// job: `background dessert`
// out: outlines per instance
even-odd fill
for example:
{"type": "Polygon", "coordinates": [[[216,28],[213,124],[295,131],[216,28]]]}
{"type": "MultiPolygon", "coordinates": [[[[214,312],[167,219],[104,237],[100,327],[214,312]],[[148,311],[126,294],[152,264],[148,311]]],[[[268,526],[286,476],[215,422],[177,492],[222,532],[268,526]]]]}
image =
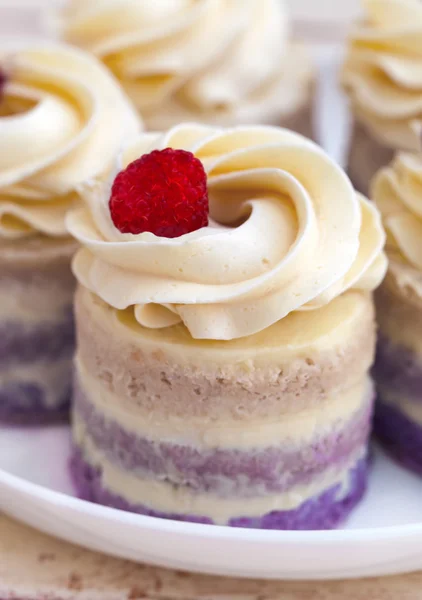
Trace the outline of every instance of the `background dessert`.
{"type": "Polygon", "coordinates": [[[374,174],[392,160],[395,150],[415,151],[419,149],[422,130],[422,7],[420,0],[363,0],[366,11],[365,17],[352,33],[349,42],[347,56],[343,69],[342,80],[350,101],[354,122],[349,158],[348,172],[356,188],[365,193],[374,174]]]}
{"type": "Polygon", "coordinates": [[[304,47],[290,42],[289,27],[283,4],[280,0],[234,0],[227,2],[220,0],[183,0],[158,2],[151,0],[135,3],[129,0],[109,2],[70,0],[61,12],[56,24],[63,38],[93,53],[111,69],[140,110],[147,127],[152,130],[161,130],[184,121],[199,121],[221,125],[232,125],[244,123],[262,123],[287,126],[311,137],[311,105],[315,73],[310,58],[304,47]]]}
{"type": "Polygon", "coordinates": [[[40,420],[60,417],[66,414],[70,394],[71,362],[74,346],[72,306],[74,282],[69,263],[77,245],[67,234],[64,222],[65,213],[78,197],[77,186],[88,177],[99,177],[111,166],[123,138],[140,130],[140,121],[113,78],[97,60],[81,51],[64,45],[29,42],[17,42],[0,45],[1,90],[0,95],[0,135],[4,149],[0,158],[0,417],[7,420],[40,420]]]}
{"type": "MultiPolygon", "coordinates": [[[[147,514],[211,523],[282,529],[331,528],[347,515],[362,496],[366,484],[368,439],[373,397],[369,373],[374,351],[374,323],[371,291],[381,281],[387,265],[382,250],[384,236],[375,207],[356,195],[347,177],[316,145],[284,129],[251,126],[225,130],[184,124],[164,134],[145,134],[124,153],[123,166],[154,149],[179,148],[192,151],[202,162],[208,175],[211,224],[175,238],[118,229],[115,210],[128,202],[130,219],[138,219],[138,203],[121,184],[146,163],[144,157],[119,176],[113,186],[93,183],[84,187],[87,206],[68,215],[68,229],[83,246],[72,263],[80,285],[76,300],[78,342],[73,423],[73,436],[76,449],[72,467],[78,491],[89,500],[147,514]]],[[[151,193],[164,177],[160,171],[150,170],[151,193]]],[[[150,194],[143,178],[142,193],[150,194]]],[[[176,185],[170,177],[169,190],[176,185]]]]}
{"type": "Polygon", "coordinates": [[[380,337],[375,371],[378,387],[379,400],[375,422],[376,432],[391,452],[404,464],[422,474],[422,261],[422,154],[402,154],[398,155],[390,166],[382,169],[375,179],[373,186],[373,196],[381,211],[388,236],[387,248],[390,259],[388,275],[376,295],[380,337]]]}

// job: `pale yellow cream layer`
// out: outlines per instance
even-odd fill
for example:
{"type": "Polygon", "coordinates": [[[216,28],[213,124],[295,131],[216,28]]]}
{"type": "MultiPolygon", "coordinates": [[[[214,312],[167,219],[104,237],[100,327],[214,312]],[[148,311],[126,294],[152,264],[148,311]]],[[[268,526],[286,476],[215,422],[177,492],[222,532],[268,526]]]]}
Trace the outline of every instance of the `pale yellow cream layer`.
{"type": "Polygon", "coordinates": [[[396,148],[413,151],[420,148],[420,136],[422,132],[422,3],[418,0],[364,0],[365,17],[352,33],[349,44],[347,57],[343,70],[342,80],[351,99],[352,107],[356,117],[367,125],[382,144],[396,148]]]}
{"type": "Polygon", "coordinates": [[[3,151],[0,156],[0,238],[19,238],[38,232],[51,236],[63,236],[67,234],[64,222],[66,211],[79,200],[78,185],[89,177],[102,177],[113,164],[123,142],[141,130],[141,122],[113,76],[92,56],[69,46],[28,40],[0,43],[0,63],[6,79],[0,95],[0,137],[3,151]]]}
{"type": "Polygon", "coordinates": [[[132,401],[120,398],[108,390],[88,374],[78,359],[76,363],[78,379],[88,401],[105,420],[117,422],[125,430],[134,434],[140,438],[144,438],[159,442],[183,443],[200,448],[258,448],[283,445],[305,445],[327,433],[340,430],[358,411],[363,409],[371,401],[373,387],[369,378],[365,378],[351,389],[328,399],[319,406],[277,421],[249,421],[243,422],[223,420],[216,423],[210,420],[198,419],[179,419],[171,416],[164,420],[162,415],[153,412],[146,414],[132,401]]]}
{"type": "Polygon", "coordinates": [[[293,510],[312,497],[317,496],[337,484],[341,486],[337,496],[339,500],[349,492],[349,470],[366,454],[366,449],[359,450],[342,469],[330,469],[312,480],[309,484],[299,485],[281,494],[250,498],[224,498],[204,493],[195,493],[184,487],[176,487],[164,482],[141,479],[115,466],[103,456],[80,424],[73,431],[75,442],[81,448],[88,463],[102,468],[102,483],[107,490],[121,496],[133,505],[141,504],[154,510],[172,514],[188,514],[208,517],[218,524],[225,524],[232,518],[242,516],[255,517],[277,510],[293,510]]]}
{"type": "Polygon", "coordinates": [[[169,147],[192,151],[203,163],[206,171],[210,198],[211,225],[174,239],[161,238],[147,232],[136,235],[122,233],[114,226],[109,209],[110,185],[95,181],[84,188],[87,205],[69,214],[67,224],[69,231],[84,247],[76,256],[73,264],[74,272],[80,283],[118,310],[132,308],[137,321],[146,328],[157,329],[183,322],[194,339],[233,340],[262,331],[296,311],[318,310],[348,290],[371,291],[379,285],[386,271],[386,260],[383,250],[385,237],[379,215],[373,204],[356,194],[347,176],[319,147],[300,135],[278,128],[258,126],[218,129],[184,123],[163,134],[145,134],[127,148],[122,157],[123,166],[146,152],[169,147]]]}
{"type": "Polygon", "coordinates": [[[161,329],[143,328],[135,319],[132,311],[117,311],[96,299],[95,295],[83,288],[77,292],[88,312],[85,316],[115,339],[153,355],[157,353],[168,356],[182,366],[186,365],[197,366],[202,369],[209,363],[213,365],[231,364],[247,373],[257,367],[280,367],[280,364],[316,353],[335,353],[343,350],[347,343],[352,344],[357,337],[356,332],[363,324],[368,330],[368,336],[372,335],[373,303],[370,295],[357,292],[349,292],[340,296],[317,311],[295,312],[268,328],[252,336],[228,341],[198,340],[193,339],[182,325],[161,329]]]}

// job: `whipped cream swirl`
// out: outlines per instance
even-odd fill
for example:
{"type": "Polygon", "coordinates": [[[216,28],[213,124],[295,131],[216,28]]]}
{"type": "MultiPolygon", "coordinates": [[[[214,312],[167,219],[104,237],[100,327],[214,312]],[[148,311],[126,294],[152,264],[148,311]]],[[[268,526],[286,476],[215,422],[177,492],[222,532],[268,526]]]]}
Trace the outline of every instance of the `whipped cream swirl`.
{"type": "Polygon", "coordinates": [[[247,126],[223,130],[185,123],[163,134],[144,134],[124,152],[121,166],[154,149],[179,148],[191,151],[201,160],[207,173],[211,222],[209,226],[174,239],[160,238],[151,233],[123,234],[113,224],[109,211],[110,183],[92,182],[82,188],[88,205],[68,214],[67,223],[69,231],[83,246],[74,259],[74,273],[82,284],[117,310],[133,307],[137,321],[145,327],[160,328],[183,322],[194,338],[227,340],[243,337],[262,330],[296,310],[316,309],[351,288],[370,292],[380,283],[386,271],[386,260],[383,253],[384,235],[377,209],[364,198],[356,194],[347,176],[319,147],[300,135],[276,127],[247,126]]]}
{"type": "Polygon", "coordinates": [[[149,128],[159,130],[183,121],[194,118],[211,123],[257,122],[271,115],[274,121],[303,103],[308,94],[312,71],[307,53],[301,48],[293,49],[288,42],[288,22],[281,0],[99,0],[88,2],[84,0],[70,0],[57,18],[57,28],[64,39],[93,53],[111,69],[140,110],[149,128]]]}
{"type": "Polygon", "coordinates": [[[51,236],[66,236],[65,213],[77,199],[76,187],[85,179],[100,176],[109,170],[122,146],[124,139],[141,131],[141,121],[124,95],[118,83],[94,57],[64,45],[24,42],[0,45],[0,69],[6,76],[0,99],[0,137],[2,145],[0,156],[0,238],[18,238],[39,232],[51,236]]]}
{"type": "Polygon", "coordinates": [[[381,170],[374,179],[372,187],[372,195],[381,213],[387,233],[387,250],[393,254],[399,254],[409,264],[422,272],[422,154],[399,153],[391,165],[381,170]]]}
{"type": "Polygon", "coordinates": [[[422,2],[418,0],[364,0],[367,17],[351,36],[348,54],[343,70],[343,82],[350,95],[353,111],[358,119],[368,126],[371,131],[384,145],[405,150],[414,150],[420,148],[420,138],[422,131],[422,2]]]}

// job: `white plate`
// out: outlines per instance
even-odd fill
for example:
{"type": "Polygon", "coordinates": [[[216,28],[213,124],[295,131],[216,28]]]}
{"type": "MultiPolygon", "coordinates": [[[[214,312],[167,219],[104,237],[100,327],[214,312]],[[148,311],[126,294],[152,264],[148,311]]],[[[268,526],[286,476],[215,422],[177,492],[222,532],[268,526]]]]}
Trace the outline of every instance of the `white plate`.
{"type": "Polygon", "coordinates": [[[394,464],[377,450],[368,494],[345,528],[336,531],[280,532],[240,529],[182,523],[140,516],[91,504],[73,497],[67,470],[69,436],[67,428],[9,429],[0,427],[0,510],[50,534],[89,548],[132,560],[185,570],[232,576],[291,579],[321,579],[372,576],[422,569],[422,481],[394,464]]]}
{"type": "MultiPolygon", "coordinates": [[[[126,558],[167,567],[231,576],[291,579],[321,579],[371,576],[398,573],[422,568],[422,481],[392,463],[378,451],[368,494],[360,507],[356,510],[345,529],[325,532],[278,532],[237,529],[175,522],[134,515],[84,502],[73,497],[66,464],[69,451],[68,430],[64,428],[29,430],[0,428],[0,510],[48,533],[89,548],[126,558]]],[[[319,134],[325,148],[341,162],[344,155],[347,121],[343,103],[335,90],[336,75],[331,53],[320,57],[325,76],[319,90],[318,115],[319,134]]]]}

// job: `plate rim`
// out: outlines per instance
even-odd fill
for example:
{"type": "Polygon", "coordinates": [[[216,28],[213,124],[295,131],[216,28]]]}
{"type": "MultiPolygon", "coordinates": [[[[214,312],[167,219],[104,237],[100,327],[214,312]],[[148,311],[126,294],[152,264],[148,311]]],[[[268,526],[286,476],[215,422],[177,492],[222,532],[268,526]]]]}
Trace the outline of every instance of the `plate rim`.
{"type": "MultiPolygon", "coordinates": [[[[340,542],[352,542],[361,541],[367,543],[378,541],[382,538],[390,540],[408,538],[422,537],[422,522],[376,527],[348,529],[314,530],[271,530],[247,528],[241,528],[186,522],[143,515],[97,504],[45,486],[31,481],[0,468],[0,491],[3,486],[10,491],[18,491],[28,496],[35,497],[50,505],[64,505],[75,513],[83,513],[88,516],[99,516],[106,519],[111,518],[115,521],[121,521],[154,531],[158,530],[177,535],[181,534],[199,538],[203,537],[216,539],[229,538],[235,541],[240,541],[245,539],[262,543],[296,543],[300,541],[309,544],[323,544],[327,546],[340,542]]],[[[1,509],[7,513],[7,507],[1,509]]]]}

